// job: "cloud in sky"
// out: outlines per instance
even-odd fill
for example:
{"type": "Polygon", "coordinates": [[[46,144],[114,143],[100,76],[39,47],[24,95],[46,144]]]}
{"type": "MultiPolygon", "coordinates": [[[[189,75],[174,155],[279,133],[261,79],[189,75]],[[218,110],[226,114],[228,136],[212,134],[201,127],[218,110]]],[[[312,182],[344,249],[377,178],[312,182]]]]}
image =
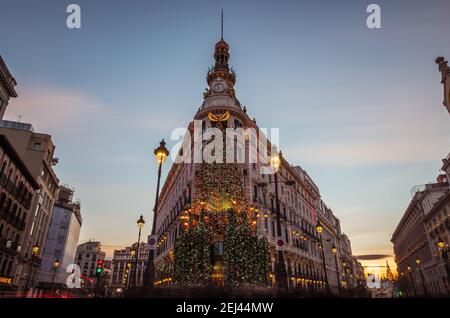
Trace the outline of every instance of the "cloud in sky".
{"type": "Polygon", "coordinates": [[[392,255],[380,254],[370,254],[368,255],[358,255],[355,257],[359,260],[383,260],[389,257],[392,257],[392,255]]]}
{"type": "MultiPolygon", "coordinates": [[[[445,155],[450,146],[450,140],[448,136],[450,122],[445,110],[438,107],[430,108],[428,99],[421,96],[416,100],[409,101],[403,92],[387,92],[383,94],[392,94],[389,98],[380,98],[368,105],[355,105],[340,107],[339,112],[335,112],[332,116],[323,116],[324,109],[307,109],[305,116],[305,124],[320,121],[320,130],[315,131],[313,126],[311,134],[293,141],[287,140],[286,147],[288,155],[299,162],[330,165],[369,165],[432,162],[445,155]],[[310,137],[312,142],[307,142],[310,137]]],[[[284,131],[280,131],[281,139],[284,131]]]]}
{"type": "Polygon", "coordinates": [[[76,127],[82,127],[87,118],[100,116],[106,112],[106,107],[96,99],[82,92],[62,87],[24,84],[20,86],[19,98],[10,101],[6,114],[6,119],[25,122],[32,123],[37,131],[43,131],[63,133],[71,130],[76,127]]]}
{"type": "Polygon", "coordinates": [[[4,119],[32,123],[36,131],[53,133],[58,136],[85,132],[86,126],[96,122],[97,129],[107,125],[118,127],[125,127],[130,130],[141,131],[153,130],[158,131],[164,130],[169,131],[177,125],[187,125],[189,120],[182,116],[178,116],[170,111],[177,107],[162,107],[158,109],[155,104],[153,113],[138,114],[128,105],[107,104],[91,93],[62,86],[27,83],[21,83],[19,90],[19,97],[11,100],[4,119]],[[171,120],[161,120],[166,118],[171,120]]]}
{"type": "Polygon", "coordinates": [[[305,146],[295,147],[289,147],[290,156],[294,157],[301,158],[301,162],[319,164],[344,165],[359,165],[390,164],[407,162],[410,163],[436,160],[436,154],[444,154],[449,139],[442,136],[438,138],[431,138],[425,134],[421,136],[401,136],[383,137],[376,140],[337,140],[305,146]]]}

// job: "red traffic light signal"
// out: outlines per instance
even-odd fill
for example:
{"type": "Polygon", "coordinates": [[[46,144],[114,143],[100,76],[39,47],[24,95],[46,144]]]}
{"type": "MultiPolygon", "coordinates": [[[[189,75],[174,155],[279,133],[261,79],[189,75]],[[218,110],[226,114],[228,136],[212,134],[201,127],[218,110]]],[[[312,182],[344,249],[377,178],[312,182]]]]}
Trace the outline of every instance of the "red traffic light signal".
{"type": "Polygon", "coordinates": [[[103,260],[98,260],[97,263],[97,267],[96,272],[97,274],[101,274],[103,270],[103,260]]]}

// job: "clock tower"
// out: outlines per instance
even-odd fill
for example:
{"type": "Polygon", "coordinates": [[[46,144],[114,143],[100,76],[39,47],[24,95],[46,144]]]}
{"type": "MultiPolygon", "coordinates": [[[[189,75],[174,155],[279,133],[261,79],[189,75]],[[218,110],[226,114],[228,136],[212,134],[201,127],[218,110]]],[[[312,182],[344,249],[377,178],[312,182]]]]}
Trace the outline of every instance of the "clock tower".
{"type": "MultiPolygon", "coordinates": [[[[242,111],[242,108],[235,95],[235,91],[234,87],[236,80],[236,75],[233,69],[229,67],[230,50],[230,46],[223,38],[223,12],[222,14],[222,26],[221,39],[215,45],[214,57],[215,61],[214,65],[209,69],[206,78],[208,86],[205,90],[204,94],[204,101],[197,114],[198,115],[204,111],[211,111],[216,110],[219,108],[230,108],[236,111],[242,111]]],[[[200,119],[197,115],[195,119],[200,119]]]]}

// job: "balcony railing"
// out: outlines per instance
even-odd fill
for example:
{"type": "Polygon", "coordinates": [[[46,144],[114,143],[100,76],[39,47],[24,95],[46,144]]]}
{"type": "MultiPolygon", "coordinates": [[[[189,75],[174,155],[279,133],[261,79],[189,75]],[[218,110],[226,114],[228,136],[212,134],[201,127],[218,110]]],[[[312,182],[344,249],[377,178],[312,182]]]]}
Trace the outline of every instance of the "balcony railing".
{"type": "Polygon", "coordinates": [[[0,237],[0,247],[6,248],[6,249],[10,250],[10,252],[16,253],[17,251],[18,246],[19,246],[18,242],[16,242],[9,240],[4,237],[0,237]]]}
{"type": "Polygon", "coordinates": [[[12,196],[24,207],[28,210],[31,206],[31,200],[32,196],[24,187],[20,188],[19,186],[15,186],[7,177],[5,174],[1,174],[3,175],[0,175],[0,185],[12,196]]]}
{"type": "Polygon", "coordinates": [[[25,222],[25,218],[24,216],[21,220],[17,215],[14,215],[2,209],[0,209],[0,218],[5,220],[5,221],[9,223],[21,231],[23,231],[25,228],[26,223],[25,222]]]}

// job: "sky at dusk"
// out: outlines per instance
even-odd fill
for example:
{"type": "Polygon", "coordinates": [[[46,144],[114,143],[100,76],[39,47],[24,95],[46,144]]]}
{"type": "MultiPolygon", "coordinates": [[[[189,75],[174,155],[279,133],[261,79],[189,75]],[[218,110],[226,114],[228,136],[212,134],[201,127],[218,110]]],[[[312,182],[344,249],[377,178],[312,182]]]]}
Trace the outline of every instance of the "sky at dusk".
{"type": "Polygon", "coordinates": [[[171,146],[177,142],[168,140],[173,129],[187,125],[202,102],[206,70],[212,65],[214,44],[220,39],[220,9],[225,11],[225,39],[231,46],[230,63],[237,72],[236,95],[260,127],[280,128],[280,146],[286,159],[308,171],[320,189],[322,198],[340,219],[343,231],[350,236],[354,255],[376,254],[392,255],[391,234],[411,199],[410,188],[434,180],[440,171],[442,159],[450,152],[450,117],[442,105],[441,76],[433,59],[441,55],[449,58],[450,2],[446,0],[420,1],[361,1],[162,1],[0,0],[0,52],[17,82],[18,97],[10,102],[6,118],[32,123],[36,131],[52,134],[60,162],[55,168],[61,182],[75,188],[75,196],[81,199],[83,222],[80,243],[89,239],[100,240],[108,250],[129,245],[137,239],[136,221],[142,212],[147,221],[145,229],[149,233],[155,192],[156,170],[153,150],[164,137],[171,146]],[[380,4],[382,11],[382,29],[371,30],[366,27],[366,6],[371,3],[380,4]],[[66,27],[66,7],[70,2],[81,5],[81,30],[71,30],[66,27]]]}

